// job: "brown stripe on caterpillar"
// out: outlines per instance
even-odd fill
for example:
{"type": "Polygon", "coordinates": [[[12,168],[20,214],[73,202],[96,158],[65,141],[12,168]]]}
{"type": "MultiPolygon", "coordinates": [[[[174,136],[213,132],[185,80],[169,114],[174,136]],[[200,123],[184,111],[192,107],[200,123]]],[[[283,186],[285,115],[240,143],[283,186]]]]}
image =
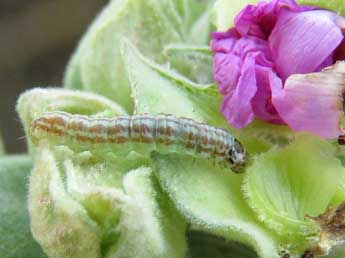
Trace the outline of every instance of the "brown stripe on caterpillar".
{"type": "Polygon", "coordinates": [[[232,170],[236,172],[243,172],[247,159],[246,152],[240,142],[233,137],[229,132],[222,128],[215,127],[186,118],[178,118],[172,115],[162,114],[154,116],[147,114],[139,114],[131,116],[121,116],[113,118],[92,118],[81,115],[73,115],[68,113],[55,111],[46,113],[32,122],[30,129],[30,136],[33,142],[46,138],[55,144],[70,145],[70,141],[78,142],[89,144],[87,147],[91,150],[93,145],[102,144],[110,145],[113,151],[117,151],[122,146],[116,146],[127,143],[146,144],[149,149],[146,151],[151,151],[155,150],[164,154],[168,153],[185,151],[185,155],[194,155],[209,158],[213,158],[221,163],[229,165],[232,170]]]}

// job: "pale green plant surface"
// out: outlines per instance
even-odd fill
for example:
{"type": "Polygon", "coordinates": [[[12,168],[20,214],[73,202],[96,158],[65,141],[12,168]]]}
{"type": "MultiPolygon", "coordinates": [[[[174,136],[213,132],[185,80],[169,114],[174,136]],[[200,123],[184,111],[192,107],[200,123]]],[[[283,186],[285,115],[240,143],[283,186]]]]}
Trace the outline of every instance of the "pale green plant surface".
{"type": "Polygon", "coordinates": [[[194,161],[181,155],[161,156],[157,155],[155,158],[157,176],[164,189],[166,189],[180,211],[191,221],[193,228],[211,233],[225,238],[229,240],[237,241],[252,247],[260,257],[277,257],[278,249],[276,240],[273,235],[258,222],[255,217],[253,212],[245,202],[241,190],[243,176],[232,173],[225,169],[222,169],[216,166],[209,161],[200,160],[194,161]]]}
{"type": "Polygon", "coordinates": [[[152,174],[149,168],[142,167],[128,172],[121,179],[113,175],[114,170],[106,167],[104,163],[98,165],[91,161],[88,165],[84,159],[80,168],[79,159],[69,160],[65,152],[56,155],[48,146],[43,143],[37,156],[30,180],[29,204],[33,234],[43,247],[50,257],[125,257],[181,257],[186,248],[183,233],[185,229],[185,222],[176,212],[173,206],[169,205],[164,195],[152,179],[152,174]],[[107,184],[97,179],[97,175],[102,178],[106,177],[107,184]],[[122,186],[116,187],[118,180],[121,180],[122,186]],[[62,182],[64,177],[67,183],[62,182]]]}
{"type": "Polygon", "coordinates": [[[188,77],[194,81],[198,83],[204,84],[213,83],[213,70],[209,68],[213,66],[213,55],[208,45],[200,45],[178,44],[170,44],[165,47],[162,53],[169,58],[169,63],[180,73],[188,77]]]}
{"type": "Polygon", "coordinates": [[[0,157],[0,219],[0,257],[5,258],[47,258],[37,243],[33,238],[30,231],[29,218],[27,207],[27,187],[28,179],[32,165],[29,156],[18,155],[16,156],[12,156],[0,157]]]}
{"type": "Polygon", "coordinates": [[[129,111],[133,111],[133,100],[130,96],[131,92],[128,78],[124,76],[125,70],[120,54],[120,40],[124,35],[149,57],[158,62],[167,62],[167,58],[161,54],[166,44],[188,42],[202,44],[208,44],[209,24],[207,17],[207,6],[214,1],[179,0],[175,1],[167,0],[116,0],[111,1],[94,23],[82,40],[68,67],[64,85],[70,88],[83,89],[96,92],[106,96],[122,105],[129,111]]]}
{"type": "Polygon", "coordinates": [[[248,169],[244,185],[244,191],[250,205],[257,214],[259,219],[279,235],[285,245],[289,245],[291,250],[300,253],[308,247],[320,241],[320,237],[319,226],[312,220],[305,217],[307,216],[315,217],[321,214],[329,207],[340,205],[335,198],[341,191],[342,198],[342,202],[344,197],[343,193],[345,182],[345,172],[344,168],[336,158],[334,154],[336,149],[330,144],[308,135],[299,135],[295,141],[286,147],[279,150],[272,150],[259,156],[253,166],[248,169]],[[291,234],[296,241],[294,244],[291,240],[291,234]]]}
{"type": "MultiPolygon", "coordinates": [[[[100,14],[81,41],[67,68],[64,85],[69,89],[36,89],[23,93],[18,101],[17,109],[25,130],[34,164],[30,179],[28,200],[33,235],[50,258],[121,258],[125,257],[136,258],[242,258],[247,257],[278,258],[289,252],[292,258],[299,258],[305,250],[314,248],[318,244],[325,244],[320,226],[306,215],[315,217],[338,205],[345,200],[344,169],[336,157],[336,149],[330,143],[311,136],[300,137],[284,126],[276,126],[257,121],[244,130],[236,130],[228,125],[219,110],[222,99],[212,78],[212,56],[209,48],[210,16],[211,9],[214,26],[225,29],[231,26],[234,15],[250,1],[237,1],[234,5],[225,0],[218,0],[213,8],[212,1],[184,0],[124,0],[113,0],[100,14]],[[130,145],[123,146],[123,151],[118,153],[103,144],[91,144],[86,150],[79,141],[68,139],[57,142],[54,137],[31,140],[30,123],[49,111],[62,111],[94,118],[145,113],[153,114],[167,113],[226,128],[244,144],[250,154],[249,166],[245,175],[237,175],[210,160],[174,153],[167,155],[137,149],[130,145]]],[[[1,158],[0,163],[6,167],[0,173],[5,179],[17,174],[9,171],[21,171],[26,177],[32,164],[24,157],[24,167],[19,159],[1,158]]],[[[23,241],[24,247],[7,256],[3,255],[16,240],[4,245],[0,242],[0,257],[19,258],[23,249],[34,250],[35,258],[44,257],[29,236],[27,241],[23,241]]],[[[27,234],[28,222],[23,203],[25,191],[23,180],[8,186],[0,183],[0,190],[7,194],[15,191],[17,183],[20,188],[20,215],[27,234]]],[[[327,258],[343,258],[343,249],[339,246],[327,258]]],[[[18,207],[1,198],[4,207],[18,207]]],[[[339,242],[328,244],[330,249],[339,242]]]]}
{"type": "Polygon", "coordinates": [[[122,51],[132,89],[132,94],[135,100],[135,104],[134,113],[146,113],[155,114],[164,113],[173,114],[180,117],[182,116],[191,118],[197,121],[213,124],[227,124],[218,110],[222,99],[217,91],[216,85],[212,84],[206,85],[195,83],[184,77],[152,62],[139,53],[135,47],[125,40],[122,46],[122,51]],[[210,103],[206,107],[204,103],[210,103]],[[175,105],[178,100],[179,105],[175,105]]]}

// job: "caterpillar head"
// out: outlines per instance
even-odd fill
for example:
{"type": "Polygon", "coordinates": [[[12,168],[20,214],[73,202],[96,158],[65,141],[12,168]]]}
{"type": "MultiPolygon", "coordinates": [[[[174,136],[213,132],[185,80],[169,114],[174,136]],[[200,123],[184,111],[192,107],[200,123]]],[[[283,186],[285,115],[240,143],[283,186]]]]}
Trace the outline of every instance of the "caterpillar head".
{"type": "Polygon", "coordinates": [[[240,142],[238,140],[234,139],[234,141],[232,145],[227,154],[227,158],[226,159],[230,164],[232,171],[234,171],[236,173],[243,173],[245,169],[247,161],[247,154],[244,148],[240,142]]]}

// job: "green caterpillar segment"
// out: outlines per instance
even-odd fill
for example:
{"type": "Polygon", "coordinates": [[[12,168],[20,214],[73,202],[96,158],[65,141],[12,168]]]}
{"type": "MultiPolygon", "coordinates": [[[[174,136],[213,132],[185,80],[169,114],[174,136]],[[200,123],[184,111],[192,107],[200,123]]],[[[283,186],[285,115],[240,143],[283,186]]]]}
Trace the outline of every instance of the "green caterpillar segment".
{"type": "Polygon", "coordinates": [[[194,156],[214,159],[220,163],[227,164],[233,171],[238,173],[243,172],[246,164],[247,158],[246,152],[240,142],[233,137],[229,132],[224,129],[197,122],[191,119],[185,118],[178,118],[172,115],[162,114],[154,116],[147,114],[141,114],[130,116],[121,116],[113,118],[90,118],[86,116],[69,114],[64,112],[48,112],[32,122],[30,129],[30,137],[34,143],[42,139],[46,139],[55,144],[59,144],[71,146],[75,145],[82,150],[91,150],[99,145],[117,154],[128,153],[130,149],[134,150],[140,153],[144,152],[146,153],[154,151],[165,154],[174,152],[194,156]]]}

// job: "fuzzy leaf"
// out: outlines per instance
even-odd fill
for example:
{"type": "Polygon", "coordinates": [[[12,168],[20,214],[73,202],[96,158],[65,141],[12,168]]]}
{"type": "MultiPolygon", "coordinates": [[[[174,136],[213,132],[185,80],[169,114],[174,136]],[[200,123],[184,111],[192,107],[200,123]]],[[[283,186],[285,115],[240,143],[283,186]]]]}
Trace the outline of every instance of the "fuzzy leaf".
{"type": "Polygon", "coordinates": [[[196,45],[175,44],[166,46],[164,50],[165,55],[167,55],[169,62],[173,67],[177,71],[192,80],[198,83],[205,84],[213,82],[213,56],[209,46],[205,45],[204,46],[196,45]]]}
{"type": "Polygon", "coordinates": [[[276,125],[268,123],[258,120],[254,120],[254,122],[249,125],[245,128],[241,130],[236,131],[236,135],[241,141],[251,155],[262,153],[279,146],[282,147],[287,145],[294,140],[295,134],[289,127],[280,125],[276,125]]]}
{"type": "Polygon", "coordinates": [[[208,44],[210,40],[211,27],[210,18],[210,8],[209,8],[204,11],[204,12],[195,22],[192,27],[187,36],[187,40],[186,41],[187,43],[202,44],[208,44]]]}
{"type": "Polygon", "coordinates": [[[88,32],[82,40],[67,69],[64,85],[69,88],[76,88],[98,93],[118,102],[122,105],[130,112],[133,107],[133,102],[130,96],[130,90],[128,79],[124,75],[123,64],[120,54],[119,39],[125,35],[135,42],[145,53],[154,58],[163,61],[160,54],[164,45],[168,43],[181,42],[182,36],[179,32],[179,28],[171,19],[173,15],[178,21],[179,16],[168,1],[152,0],[112,0],[103,11],[90,28],[88,32]]]}
{"type": "Polygon", "coordinates": [[[121,235],[115,250],[111,251],[107,257],[112,258],[130,257],[137,258],[158,258],[162,257],[173,258],[184,258],[186,251],[185,231],[186,225],[184,221],[162,191],[158,189],[158,185],[154,183],[151,171],[149,168],[142,167],[127,174],[124,180],[124,190],[130,199],[126,202],[122,208],[123,212],[121,221],[119,226],[121,235]]]}
{"type": "Polygon", "coordinates": [[[124,74],[123,63],[121,59],[119,41],[124,35],[128,38],[145,54],[157,62],[162,63],[167,61],[162,52],[164,46],[171,43],[194,42],[201,44],[208,44],[210,28],[208,16],[208,7],[214,1],[180,0],[173,1],[169,0],[112,0],[94,22],[80,43],[78,48],[73,56],[67,69],[64,85],[69,88],[82,89],[98,93],[118,102],[130,112],[133,110],[133,101],[130,96],[131,90],[128,79],[124,74]]]}
{"type": "Polygon", "coordinates": [[[66,258],[71,257],[102,257],[113,258],[120,257],[146,258],[163,257],[174,258],[184,257],[186,250],[185,230],[186,226],[185,222],[155,182],[150,169],[142,167],[124,174],[109,163],[104,162],[97,164],[93,158],[88,159],[65,151],[58,147],[53,151],[47,148],[45,143],[41,141],[30,183],[29,206],[32,219],[32,229],[35,237],[51,258],[60,257],[66,258]]]}
{"type": "Polygon", "coordinates": [[[340,205],[337,202],[345,200],[344,189],[343,191],[345,170],[334,156],[334,149],[332,145],[315,137],[304,135],[296,138],[294,142],[286,147],[279,150],[273,150],[259,156],[255,159],[253,164],[247,171],[244,190],[248,198],[249,204],[256,212],[259,218],[268,227],[275,231],[280,237],[283,244],[289,250],[294,253],[301,254],[307,249],[312,247],[319,241],[320,227],[310,219],[305,216],[317,216],[325,212],[330,205],[340,205]],[[342,193],[342,198],[336,198],[334,197],[342,193]]]}
{"type": "Polygon", "coordinates": [[[156,154],[153,156],[156,167],[156,174],[163,188],[168,194],[182,214],[187,218],[193,229],[210,233],[228,240],[236,241],[249,246],[255,250],[260,257],[278,257],[278,253],[274,235],[267,230],[255,217],[254,214],[248,206],[242,196],[241,187],[243,179],[243,175],[237,175],[226,169],[222,169],[216,166],[210,161],[202,159],[189,159],[183,156],[175,155],[164,156],[156,154]]]}
{"type": "Polygon", "coordinates": [[[164,67],[154,63],[145,57],[127,40],[122,40],[122,51],[131,84],[134,99],[136,100],[135,105],[135,113],[150,113],[152,114],[165,113],[192,118],[198,121],[205,121],[214,124],[227,124],[220,113],[219,109],[221,98],[217,90],[215,85],[205,85],[197,84],[174,72],[164,67]]]}
{"type": "Polygon", "coordinates": [[[0,230],[0,257],[3,258],[48,258],[47,257],[33,238],[30,231],[29,218],[26,201],[27,195],[27,180],[32,164],[28,156],[5,156],[0,158],[0,230]]]}
{"type": "MultiPolygon", "coordinates": [[[[91,218],[98,224],[102,232],[102,252],[105,257],[121,257],[125,256],[134,257],[182,257],[186,251],[186,246],[184,234],[186,225],[184,221],[155,181],[150,168],[142,167],[128,171],[127,162],[123,161],[109,162],[105,160],[98,164],[92,158],[89,162],[75,158],[73,162],[63,157],[65,166],[67,187],[69,193],[84,206],[91,218]]],[[[132,162],[133,167],[139,166],[132,162]]]]}
{"type": "Polygon", "coordinates": [[[58,164],[53,154],[48,147],[42,145],[36,155],[34,166],[30,179],[29,190],[29,207],[31,219],[31,226],[34,237],[38,241],[50,258],[77,258],[81,257],[96,258],[102,258],[101,254],[100,231],[97,225],[88,215],[85,209],[79,203],[69,196],[65,189],[63,179],[59,171],[58,164]]]}
{"type": "Polygon", "coordinates": [[[183,27],[186,34],[187,39],[183,41],[185,42],[201,44],[208,43],[201,40],[205,39],[205,35],[210,28],[210,24],[204,24],[205,26],[200,27],[199,24],[202,24],[201,20],[205,19],[205,16],[209,11],[215,1],[213,0],[199,1],[201,0],[176,0],[172,1],[175,5],[183,21],[183,27]],[[196,27],[200,30],[198,35],[194,35],[193,31],[197,31],[196,27]]]}

